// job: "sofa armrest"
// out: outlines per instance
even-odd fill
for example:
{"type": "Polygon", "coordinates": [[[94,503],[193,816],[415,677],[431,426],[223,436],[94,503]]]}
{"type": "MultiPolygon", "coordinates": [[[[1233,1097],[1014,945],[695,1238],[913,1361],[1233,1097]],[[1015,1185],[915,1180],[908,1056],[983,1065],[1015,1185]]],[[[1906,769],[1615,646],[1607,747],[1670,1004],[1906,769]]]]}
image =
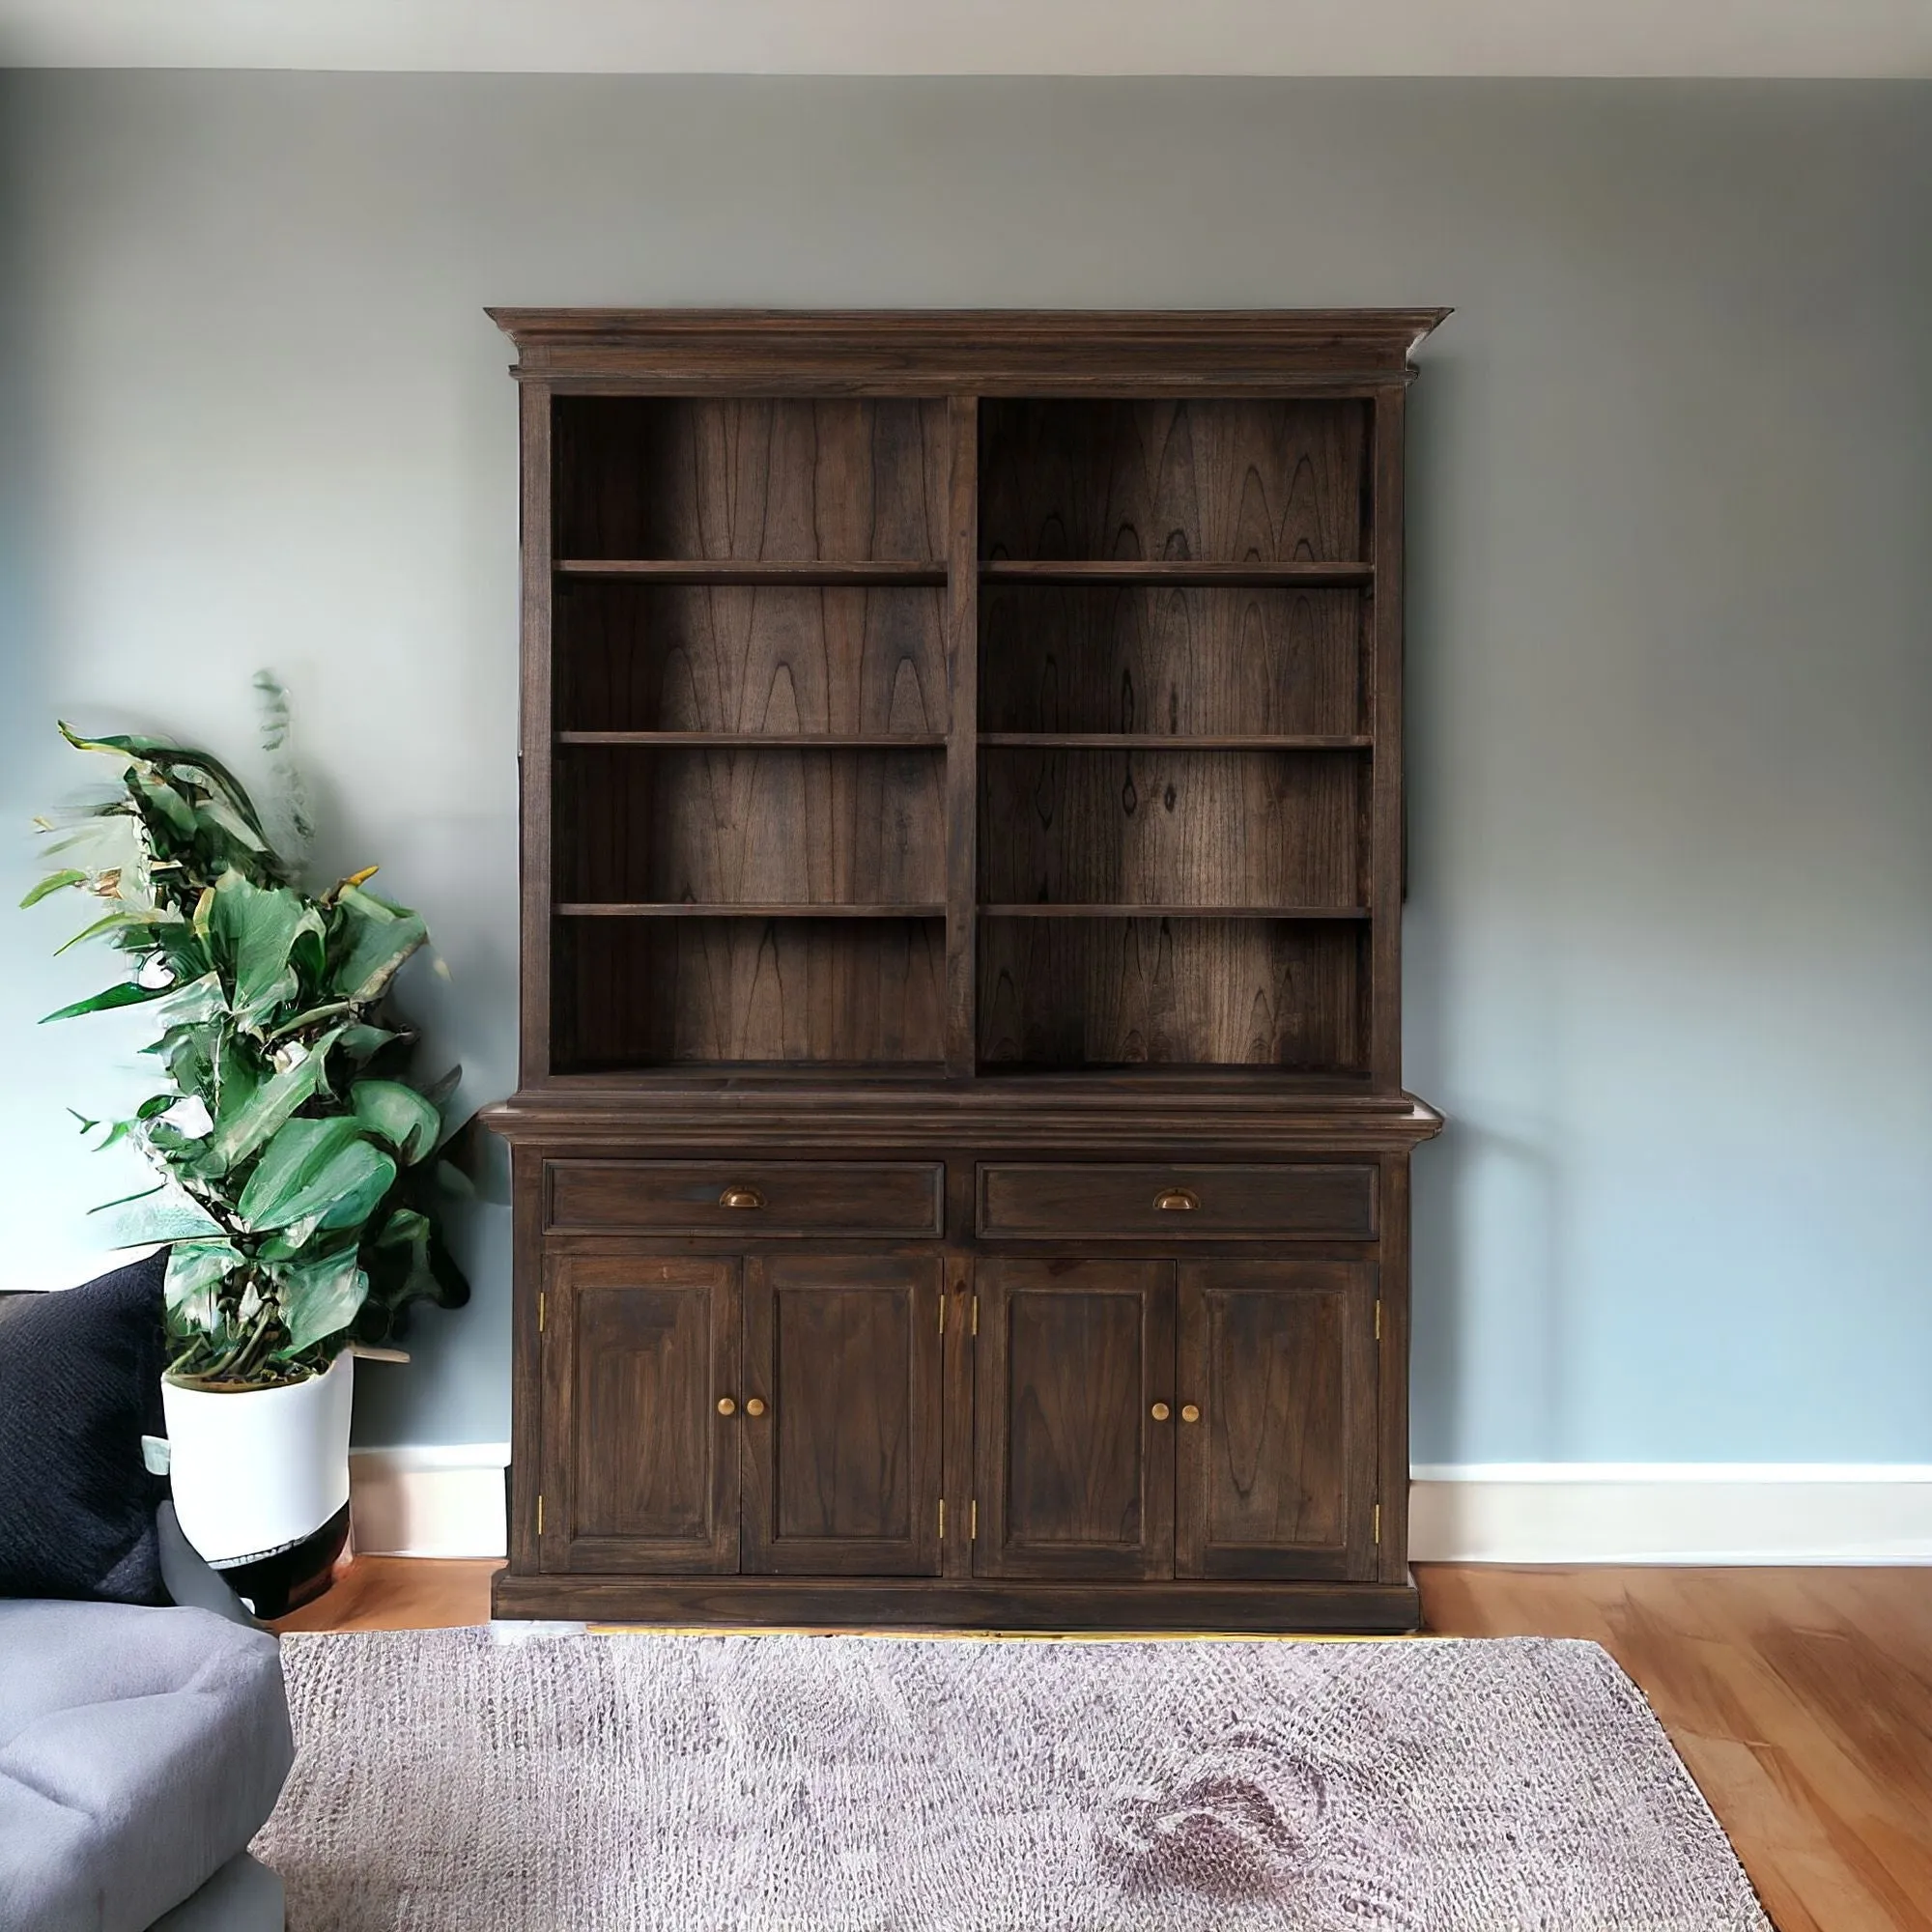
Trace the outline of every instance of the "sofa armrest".
{"type": "Polygon", "coordinates": [[[180,1528],[172,1502],[163,1501],[156,1513],[159,1562],[165,1587],[176,1605],[207,1609],[243,1627],[264,1629],[215,1571],[209,1566],[189,1543],[180,1528]]]}

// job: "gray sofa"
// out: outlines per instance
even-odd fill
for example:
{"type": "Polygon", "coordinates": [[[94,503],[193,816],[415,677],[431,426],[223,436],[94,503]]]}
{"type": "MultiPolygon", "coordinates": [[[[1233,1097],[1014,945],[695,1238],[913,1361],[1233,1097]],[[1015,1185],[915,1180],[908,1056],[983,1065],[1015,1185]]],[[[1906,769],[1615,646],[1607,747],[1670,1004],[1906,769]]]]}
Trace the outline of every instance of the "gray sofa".
{"type": "Polygon", "coordinates": [[[246,1855],[246,1845],[270,1815],[293,1759],[293,1746],[277,1644],[186,1543],[164,1503],[157,1520],[161,1566],[173,1607],[44,1600],[0,1601],[0,1928],[22,1932],[283,1932],[281,1881],[246,1855]]]}

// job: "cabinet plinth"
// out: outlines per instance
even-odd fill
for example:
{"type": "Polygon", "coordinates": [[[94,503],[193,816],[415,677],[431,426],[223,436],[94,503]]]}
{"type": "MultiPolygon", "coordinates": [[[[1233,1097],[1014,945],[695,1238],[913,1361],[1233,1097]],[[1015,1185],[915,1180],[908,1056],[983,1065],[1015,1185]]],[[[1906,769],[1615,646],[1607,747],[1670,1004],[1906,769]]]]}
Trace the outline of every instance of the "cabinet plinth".
{"type": "Polygon", "coordinates": [[[1402,1089],[1400,1049],[1402,419],[1409,351],[1446,310],[1138,316],[493,312],[517,344],[523,416],[523,992],[520,1093],[485,1116],[513,1146],[516,1261],[509,1565],[497,1583],[499,1613],[682,1623],[1059,1629],[1403,1629],[1416,1619],[1406,1553],[1409,1154],[1441,1122],[1402,1089]]]}

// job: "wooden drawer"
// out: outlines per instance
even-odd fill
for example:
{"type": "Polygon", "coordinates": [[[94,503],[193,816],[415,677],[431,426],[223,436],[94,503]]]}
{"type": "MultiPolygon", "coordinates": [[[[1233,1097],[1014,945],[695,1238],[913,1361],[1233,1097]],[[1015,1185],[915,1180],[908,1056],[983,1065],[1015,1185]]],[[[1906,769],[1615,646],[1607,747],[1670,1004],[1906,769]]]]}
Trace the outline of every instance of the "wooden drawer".
{"type": "Polygon", "coordinates": [[[725,1235],[752,1239],[793,1235],[904,1236],[937,1237],[943,1231],[944,1168],[939,1162],[700,1162],[561,1160],[546,1164],[546,1227],[554,1231],[725,1235]]]}
{"type": "Polygon", "coordinates": [[[978,1230],[987,1236],[1099,1237],[1152,1235],[1167,1238],[1293,1236],[1367,1241],[1378,1233],[1377,1167],[1371,1162],[1313,1164],[1118,1165],[1039,1164],[980,1166],[978,1173],[978,1230]]]}

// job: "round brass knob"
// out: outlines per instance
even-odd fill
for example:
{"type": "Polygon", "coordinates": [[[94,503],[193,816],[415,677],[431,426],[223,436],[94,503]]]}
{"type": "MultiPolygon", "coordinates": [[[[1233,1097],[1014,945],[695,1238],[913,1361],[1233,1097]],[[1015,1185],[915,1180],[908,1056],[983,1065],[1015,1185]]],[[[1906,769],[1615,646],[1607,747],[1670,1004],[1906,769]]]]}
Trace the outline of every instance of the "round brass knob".
{"type": "Polygon", "coordinates": [[[1181,1408],[1180,1413],[1183,1423],[1191,1424],[1196,1423],[1200,1420],[1201,1411],[1197,1406],[1192,1404],[1184,1404],[1181,1408]]]}
{"type": "Polygon", "coordinates": [[[736,1405],[733,1399],[728,1396],[719,1398],[717,1405],[717,1412],[722,1416],[728,1417],[735,1412],[736,1405]]]}
{"type": "Polygon", "coordinates": [[[745,1184],[733,1184],[725,1188],[720,1196],[719,1205],[726,1209],[757,1209],[765,1207],[765,1199],[759,1190],[753,1186],[745,1184]]]}
{"type": "Polygon", "coordinates": [[[1193,1211],[1200,1207],[1198,1195],[1185,1187],[1174,1187],[1162,1191],[1155,1199],[1154,1208],[1161,1211],[1193,1211]]]}
{"type": "Polygon", "coordinates": [[[1164,1402],[1156,1402],[1151,1406],[1151,1412],[1152,1419],[1158,1422],[1163,1422],[1169,1419],[1171,1412],[1169,1405],[1164,1402]]]}
{"type": "Polygon", "coordinates": [[[753,1397],[748,1400],[745,1406],[747,1415],[755,1418],[763,1415],[766,1410],[766,1405],[761,1399],[753,1397]]]}

